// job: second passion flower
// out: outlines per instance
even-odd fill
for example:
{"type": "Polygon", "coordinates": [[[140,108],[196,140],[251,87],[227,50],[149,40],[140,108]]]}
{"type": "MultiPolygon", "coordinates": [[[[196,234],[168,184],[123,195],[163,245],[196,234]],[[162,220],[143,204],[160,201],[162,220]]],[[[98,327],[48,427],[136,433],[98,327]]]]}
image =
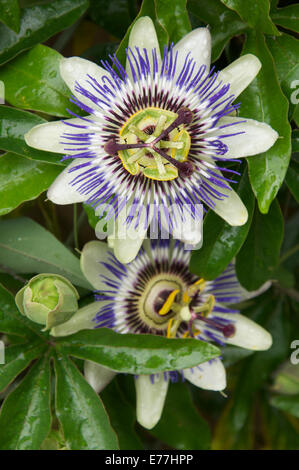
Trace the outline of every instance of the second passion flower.
{"type": "Polygon", "coordinates": [[[198,28],[187,35],[175,45],[165,46],[161,54],[154,24],[149,17],[141,17],[134,25],[130,34],[125,69],[114,55],[110,62],[102,61],[102,67],[77,57],[61,60],[60,74],[74,95],[73,101],[89,115],[64,121],[52,122],[34,127],[25,137],[29,146],[60,153],[73,161],[53,183],[48,192],[48,198],[59,205],[84,201],[94,207],[99,215],[116,222],[120,217],[131,231],[130,235],[120,236],[117,229],[107,238],[120,262],[128,263],[136,256],[151,222],[165,228],[176,238],[195,246],[201,242],[202,203],[211,208],[231,225],[243,225],[247,219],[247,210],[237,194],[230,188],[231,176],[237,173],[225,164],[229,161],[264,152],[274,144],[279,134],[268,125],[254,120],[237,117],[235,100],[256,76],[261,65],[257,57],[247,53],[218,73],[210,68],[211,40],[208,28],[198,28]]]}
{"type": "MultiPolygon", "coordinates": [[[[83,249],[81,257],[81,268],[86,277],[98,292],[95,296],[96,301],[81,309],[67,322],[52,329],[51,334],[55,336],[66,336],[82,329],[102,327],[110,328],[119,333],[148,334],[162,335],[171,338],[195,338],[223,346],[227,343],[254,350],[267,350],[272,344],[271,335],[260,326],[234,309],[231,305],[260,292],[248,293],[238,284],[233,263],[214,281],[199,279],[189,271],[190,252],[185,250],[182,242],[165,240],[152,241],[146,240],[136,258],[130,264],[124,265],[117,260],[107,244],[97,241],[87,243],[83,249]]],[[[137,419],[144,427],[151,428],[160,420],[169,381],[177,380],[180,375],[198,387],[211,390],[223,390],[226,386],[226,374],[221,359],[217,358],[188,369],[166,372],[150,376],[142,375],[135,378],[137,401],[137,419]]],[[[89,361],[85,365],[85,376],[98,393],[114,376],[116,372],[89,361]]]]}

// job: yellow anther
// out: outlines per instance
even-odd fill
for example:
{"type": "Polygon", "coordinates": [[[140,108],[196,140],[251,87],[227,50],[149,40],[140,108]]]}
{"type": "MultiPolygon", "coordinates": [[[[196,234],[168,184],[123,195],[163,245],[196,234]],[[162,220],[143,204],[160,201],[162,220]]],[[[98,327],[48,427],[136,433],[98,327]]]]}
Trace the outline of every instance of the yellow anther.
{"type": "Polygon", "coordinates": [[[169,320],[167,330],[167,338],[171,338],[172,337],[171,334],[171,328],[174,320],[173,318],[169,320]]]}
{"type": "Polygon", "coordinates": [[[185,291],[183,295],[183,302],[185,303],[189,303],[191,300],[191,296],[190,298],[187,291],[185,291]]]}
{"type": "Polygon", "coordinates": [[[183,338],[187,338],[189,335],[189,331],[186,331],[182,337],[183,338]]]}
{"type": "Polygon", "coordinates": [[[170,311],[173,304],[176,296],[179,292],[179,289],[175,289],[177,290],[173,290],[169,295],[167,299],[159,311],[159,315],[165,315],[170,311]]]}

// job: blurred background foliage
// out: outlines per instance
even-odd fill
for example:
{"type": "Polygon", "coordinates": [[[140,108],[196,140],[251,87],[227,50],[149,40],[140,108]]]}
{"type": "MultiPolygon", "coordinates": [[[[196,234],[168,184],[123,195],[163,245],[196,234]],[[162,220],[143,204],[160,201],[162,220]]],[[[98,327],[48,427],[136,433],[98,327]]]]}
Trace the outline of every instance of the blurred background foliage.
{"type": "Polygon", "coordinates": [[[271,0],[150,0],[0,0],[0,80],[5,84],[5,103],[0,108],[0,323],[0,338],[8,345],[5,366],[0,366],[0,400],[2,407],[0,418],[0,449],[92,449],[117,447],[114,431],[121,449],[299,449],[299,353],[299,306],[298,281],[299,259],[298,207],[299,193],[299,107],[299,6],[296,2],[271,0]],[[249,290],[255,290],[268,279],[273,280],[272,288],[257,299],[240,305],[242,312],[268,329],[274,337],[273,347],[268,351],[255,353],[228,345],[222,354],[228,373],[228,386],[225,394],[200,390],[186,383],[171,384],[161,422],[151,431],[146,431],[135,423],[135,395],[131,376],[119,375],[102,393],[100,402],[78,372],[82,367],[82,360],[67,361],[52,351],[37,327],[21,320],[12,297],[35,272],[55,272],[65,275],[77,286],[81,295],[81,305],[90,301],[88,286],[78,270],[77,250],[94,237],[95,216],[90,208],[78,204],[73,207],[56,206],[46,200],[45,191],[64,167],[59,156],[27,147],[23,135],[36,124],[69,116],[67,109],[75,110],[69,101],[70,93],[59,75],[59,58],[76,55],[99,63],[115,52],[123,63],[130,27],[137,17],[149,15],[156,24],[160,44],[176,42],[193,28],[209,25],[212,36],[212,61],[219,70],[244,53],[255,53],[262,61],[262,71],[241,96],[241,115],[269,123],[281,135],[276,144],[266,153],[249,159],[237,168],[241,173],[237,189],[248,209],[249,219],[244,227],[231,227],[210,210],[204,219],[204,247],[192,255],[191,270],[207,279],[214,279],[235,256],[239,281],[249,290]],[[49,368],[53,361],[55,365],[57,396],[54,404],[54,379],[49,368]],[[89,414],[94,418],[87,433],[81,429],[89,414]],[[72,408],[73,422],[63,406],[67,401],[72,408]],[[58,251],[61,262],[56,267],[52,257],[58,251]],[[88,403],[87,415],[82,412],[83,397],[88,403]],[[295,363],[290,362],[292,352],[295,363]]]}

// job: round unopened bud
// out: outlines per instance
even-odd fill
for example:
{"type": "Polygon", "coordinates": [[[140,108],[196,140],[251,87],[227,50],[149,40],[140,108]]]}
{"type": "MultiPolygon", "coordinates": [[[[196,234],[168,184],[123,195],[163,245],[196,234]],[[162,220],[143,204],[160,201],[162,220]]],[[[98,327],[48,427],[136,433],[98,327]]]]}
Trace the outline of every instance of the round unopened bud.
{"type": "Polygon", "coordinates": [[[53,274],[39,274],[31,279],[16,295],[15,300],[20,312],[34,322],[44,325],[46,330],[63,323],[70,319],[78,309],[78,302],[79,296],[77,291],[73,285],[65,278],[59,275],[53,274]]]}

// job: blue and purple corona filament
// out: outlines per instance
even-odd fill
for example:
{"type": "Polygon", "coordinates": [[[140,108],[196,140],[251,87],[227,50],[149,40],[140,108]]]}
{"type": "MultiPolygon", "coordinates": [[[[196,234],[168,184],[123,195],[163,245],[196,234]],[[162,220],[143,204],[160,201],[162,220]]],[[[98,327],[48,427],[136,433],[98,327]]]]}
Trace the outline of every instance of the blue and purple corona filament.
{"type": "Polygon", "coordinates": [[[198,66],[188,53],[181,70],[177,70],[177,57],[172,48],[165,47],[162,61],[159,67],[156,50],[152,49],[150,59],[147,49],[127,49],[127,60],[129,64],[130,76],[114,55],[110,62],[101,62],[107,73],[100,82],[88,75],[86,79],[89,89],[77,83],[76,87],[77,97],[72,99],[90,117],[81,117],[81,124],[64,121],[67,126],[76,128],[76,133],[66,132],[62,135],[62,143],[67,154],[64,159],[79,158],[80,162],[69,170],[74,175],[70,183],[79,193],[87,196],[86,202],[96,208],[106,203],[113,209],[107,217],[116,216],[126,205],[128,220],[139,219],[142,209],[146,210],[145,228],[150,221],[150,207],[158,222],[163,217],[171,228],[176,222],[169,208],[175,205],[177,215],[183,219],[186,208],[193,218],[199,217],[196,207],[203,202],[212,209],[216,201],[227,197],[223,190],[229,190],[228,179],[220,172],[237,173],[220,165],[230,159],[225,157],[227,150],[225,139],[245,132],[232,123],[219,125],[219,120],[235,111],[239,105],[233,104],[234,96],[229,93],[230,84],[223,84],[214,71],[207,72],[205,65],[198,66]],[[222,129],[221,135],[214,137],[218,129],[222,129]],[[78,97],[78,93],[85,97],[82,102],[78,97]],[[227,134],[222,133],[227,126],[227,134]],[[86,98],[91,104],[86,105],[86,98]]]}
{"type": "Polygon", "coordinates": [[[121,264],[112,253],[108,252],[105,261],[100,261],[99,272],[104,271],[99,275],[103,286],[100,293],[96,294],[95,299],[98,303],[99,310],[94,319],[95,328],[100,327],[110,328],[120,333],[149,334],[161,335],[168,337],[193,337],[206,341],[214,341],[222,346],[235,332],[234,321],[230,315],[239,312],[225,305],[236,303],[241,300],[241,288],[236,278],[233,264],[229,265],[223,274],[213,281],[205,281],[197,277],[189,271],[190,252],[185,251],[183,243],[165,240],[153,241],[146,241],[134,261],[127,265],[121,264]]]}

